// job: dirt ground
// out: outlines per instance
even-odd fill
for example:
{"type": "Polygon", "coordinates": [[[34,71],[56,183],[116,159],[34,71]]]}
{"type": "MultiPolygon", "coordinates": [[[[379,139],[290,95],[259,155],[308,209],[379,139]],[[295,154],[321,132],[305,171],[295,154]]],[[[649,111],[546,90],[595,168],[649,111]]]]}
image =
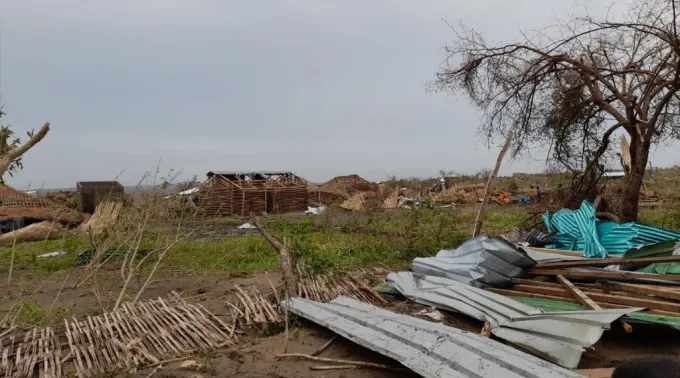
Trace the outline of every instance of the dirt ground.
{"type": "MultiPolygon", "coordinates": [[[[155,377],[302,377],[410,377],[415,375],[409,372],[384,371],[369,369],[314,371],[310,367],[324,364],[316,362],[288,360],[277,360],[274,354],[283,352],[284,334],[276,330],[272,335],[264,336],[252,332],[243,336],[241,344],[234,348],[219,350],[190,358],[196,363],[189,367],[182,367],[182,361],[167,365],[155,373],[155,377]]],[[[99,313],[105,308],[111,308],[122,285],[119,271],[104,271],[97,276],[96,285],[99,296],[95,295],[94,284],[90,283],[76,289],[72,288],[81,271],[77,269],[66,272],[59,272],[49,277],[37,276],[24,271],[13,272],[12,287],[7,288],[7,274],[0,275],[0,292],[2,296],[0,303],[0,317],[4,316],[16,301],[30,297],[47,309],[56,306],[67,308],[77,317],[99,313]]],[[[229,320],[226,302],[234,299],[235,284],[244,287],[255,286],[262,292],[271,291],[271,283],[278,284],[281,278],[277,271],[248,278],[230,278],[211,272],[182,272],[164,271],[145,291],[143,298],[147,299],[166,295],[173,290],[181,294],[187,301],[200,303],[216,315],[229,320]]],[[[594,368],[613,367],[626,359],[651,355],[667,355],[672,356],[680,354],[680,332],[666,328],[635,325],[632,334],[625,333],[619,324],[615,324],[592,349],[584,353],[579,368],[594,368]]],[[[291,339],[288,343],[288,353],[310,353],[325,343],[333,336],[332,332],[299,319],[291,328],[291,339]]],[[[398,363],[343,339],[338,339],[323,353],[321,357],[367,361],[399,366],[398,363]]],[[[482,326],[480,322],[458,314],[446,314],[445,324],[469,331],[478,332],[482,326]]],[[[396,302],[390,308],[398,312],[413,315],[425,307],[409,302],[396,302]]],[[[146,368],[136,372],[118,375],[122,377],[146,377],[152,369],[146,368]]],[[[133,296],[141,282],[134,281],[130,292],[133,296]]]]}

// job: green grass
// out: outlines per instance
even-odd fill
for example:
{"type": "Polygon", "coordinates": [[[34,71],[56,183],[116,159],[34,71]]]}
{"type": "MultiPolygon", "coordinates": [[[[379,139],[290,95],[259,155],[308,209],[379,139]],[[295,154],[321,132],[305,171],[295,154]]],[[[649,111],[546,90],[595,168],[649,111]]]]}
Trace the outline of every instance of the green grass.
{"type": "Polygon", "coordinates": [[[24,300],[14,304],[8,314],[8,319],[12,320],[13,318],[15,324],[22,326],[46,326],[55,325],[63,322],[63,320],[71,315],[71,310],[63,307],[56,306],[50,309],[43,308],[39,303],[34,300],[24,300]]]}
{"type": "MultiPolygon", "coordinates": [[[[28,243],[23,243],[15,245],[14,264],[14,269],[21,269],[36,268],[41,271],[48,272],[53,272],[68,269],[76,266],[76,258],[78,251],[88,248],[89,244],[87,238],[77,236],[62,239],[28,243]],[[63,251],[68,254],[63,256],[44,258],[39,258],[36,256],[46,253],[55,251],[63,251]]],[[[12,258],[13,246],[0,247],[0,271],[8,271],[12,258]]]]}
{"type": "MultiPolygon", "coordinates": [[[[423,210],[401,210],[385,213],[366,214],[356,213],[344,213],[336,219],[331,216],[321,217],[318,225],[313,218],[304,218],[296,222],[282,216],[270,224],[271,231],[282,240],[286,241],[299,258],[303,259],[310,270],[316,273],[369,267],[373,265],[405,266],[415,257],[432,255],[442,249],[455,247],[470,238],[476,213],[472,211],[453,212],[443,209],[427,209],[423,210]]],[[[233,275],[242,276],[279,268],[279,254],[261,237],[249,236],[238,236],[215,241],[183,241],[174,246],[162,263],[162,268],[223,271],[233,275]]],[[[48,272],[70,269],[77,265],[76,258],[79,252],[90,248],[86,237],[70,237],[62,240],[20,244],[16,246],[14,269],[27,269],[48,272]],[[44,258],[36,258],[40,254],[59,250],[67,252],[67,256],[44,258]]],[[[486,216],[485,229],[489,235],[497,235],[521,224],[527,216],[520,210],[511,208],[490,208],[486,216]]],[[[148,251],[164,245],[166,234],[149,232],[142,240],[139,250],[148,251]]],[[[12,253],[12,247],[0,248],[0,271],[8,271],[12,253]]],[[[153,264],[155,259],[151,258],[145,264],[153,264]]]]}

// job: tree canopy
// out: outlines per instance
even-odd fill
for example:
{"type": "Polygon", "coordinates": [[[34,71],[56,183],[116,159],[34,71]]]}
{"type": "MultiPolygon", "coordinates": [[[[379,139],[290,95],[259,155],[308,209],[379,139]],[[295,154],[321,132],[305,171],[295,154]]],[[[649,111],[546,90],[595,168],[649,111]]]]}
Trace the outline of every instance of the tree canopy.
{"type": "Polygon", "coordinates": [[[549,158],[556,160],[571,170],[591,169],[607,149],[612,133],[623,129],[630,139],[631,171],[627,177],[626,200],[635,202],[620,209],[625,220],[636,219],[639,191],[652,144],[680,136],[680,44],[677,32],[677,16],[674,0],[652,0],[635,3],[625,15],[598,19],[585,15],[533,36],[525,34],[519,42],[504,45],[488,43],[479,32],[463,27],[456,29],[456,42],[446,47],[447,58],[433,85],[438,90],[465,93],[482,112],[481,131],[491,138],[511,130],[515,133],[514,154],[536,143],[549,147],[549,158]]]}

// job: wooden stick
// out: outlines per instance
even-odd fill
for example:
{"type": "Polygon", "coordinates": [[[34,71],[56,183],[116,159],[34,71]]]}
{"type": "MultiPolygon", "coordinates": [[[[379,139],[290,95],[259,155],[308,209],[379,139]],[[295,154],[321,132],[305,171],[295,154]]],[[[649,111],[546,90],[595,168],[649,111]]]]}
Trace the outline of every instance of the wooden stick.
{"type": "Polygon", "coordinates": [[[568,279],[561,275],[557,275],[556,278],[557,280],[575,299],[588,308],[592,310],[601,310],[602,308],[592,300],[584,293],[578,288],[571,283],[568,279]]]}
{"type": "Polygon", "coordinates": [[[355,365],[329,365],[325,366],[310,366],[310,370],[318,370],[322,371],[329,370],[350,370],[355,369],[358,367],[355,365]]]}
{"type": "Polygon", "coordinates": [[[483,200],[480,206],[477,216],[472,236],[475,237],[479,236],[483,223],[484,214],[491,194],[493,180],[497,175],[501,165],[503,158],[509,147],[512,140],[513,134],[512,132],[509,132],[506,139],[505,143],[498,156],[495,167],[488,179],[483,200]]]}
{"type": "Polygon", "coordinates": [[[291,358],[304,359],[314,361],[337,363],[345,365],[352,365],[356,366],[383,369],[400,369],[397,367],[380,364],[368,362],[336,359],[317,357],[305,354],[295,353],[290,354],[277,354],[276,357],[279,358],[291,358]]]}
{"type": "Polygon", "coordinates": [[[317,356],[327,349],[339,336],[340,335],[335,335],[328,341],[323,345],[312,353],[309,355],[313,356],[317,356]]]}
{"type": "Polygon", "coordinates": [[[487,321],[485,321],[482,329],[480,333],[481,335],[486,337],[490,337],[491,333],[491,326],[489,322],[487,321]]]}
{"type": "Polygon", "coordinates": [[[638,258],[626,259],[617,258],[599,259],[591,259],[571,261],[544,263],[538,263],[531,268],[535,269],[558,269],[576,267],[605,267],[611,265],[634,265],[638,266],[647,265],[654,263],[677,262],[680,262],[680,256],[667,256],[663,257],[638,258]]]}
{"type": "Polygon", "coordinates": [[[150,378],[161,369],[162,369],[163,365],[163,363],[160,363],[157,367],[146,376],[146,378],[150,378]]]}

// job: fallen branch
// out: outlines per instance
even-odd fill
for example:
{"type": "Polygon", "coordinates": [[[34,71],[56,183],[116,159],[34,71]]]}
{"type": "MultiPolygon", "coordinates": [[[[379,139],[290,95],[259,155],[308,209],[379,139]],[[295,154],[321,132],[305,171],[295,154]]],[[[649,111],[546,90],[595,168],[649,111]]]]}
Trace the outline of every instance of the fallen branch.
{"type": "Polygon", "coordinates": [[[290,354],[277,354],[276,357],[280,359],[281,358],[293,358],[309,360],[314,361],[334,363],[364,367],[393,370],[395,369],[402,370],[406,369],[402,368],[386,365],[368,362],[347,360],[316,357],[311,355],[296,353],[292,353],[290,354]]]}

